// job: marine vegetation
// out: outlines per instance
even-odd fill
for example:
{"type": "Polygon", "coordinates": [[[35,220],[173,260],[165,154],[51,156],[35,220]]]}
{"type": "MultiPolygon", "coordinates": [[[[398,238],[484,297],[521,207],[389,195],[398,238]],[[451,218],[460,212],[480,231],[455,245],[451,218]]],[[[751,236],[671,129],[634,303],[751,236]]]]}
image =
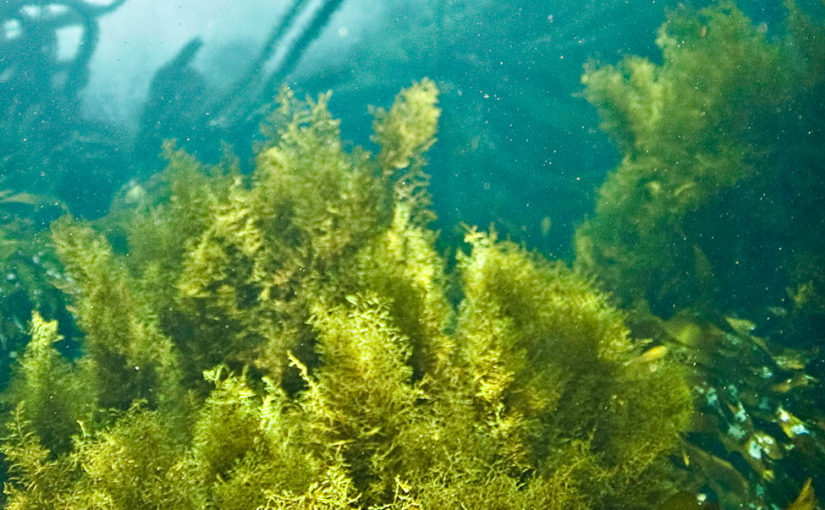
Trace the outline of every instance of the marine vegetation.
{"type": "Polygon", "coordinates": [[[646,351],[653,355],[669,355],[687,369],[694,393],[696,413],[681,448],[681,465],[687,477],[681,487],[696,500],[697,495],[718,501],[722,508],[750,507],[754,508],[785,507],[803,487],[822,493],[823,469],[825,462],[825,414],[821,403],[823,390],[821,379],[813,376],[817,363],[814,351],[785,346],[774,338],[761,336],[753,322],[729,316],[701,316],[686,310],[666,320],[635,311],[626,319],[633,334],[652,339],[656,346],[646,351]]]}
{"type": "Polygon", "coordinates": [[[667,358],[642,355],[643,343],[631,339],[622,314],[580,274],[489,233],[469,229],[453,273],[435,249],[424,169],[439,117],[436,85],[426,79],[401,92],[390,109],[376,109],[373,130],[377,153],[356,147],[348,151],[327,108],[328,95],[302,102],[284,88],[266,128],[272,139],[259,149],[254,173],[241,175],[232,159],[213,168],[168,145],[169,168],[123,195],[107,218],[91,223],[65,218],[52,225],[53,244],[70,277],[63,283],[84,338],[83,354],[71,360],[55,350],[61,341],[56,323],[33,314],[30,341],[3,401],[9,410],[3,447],[9,474],[5,487],[8,508],[222,508],[651,508],[668,496],[682,477],[669,462],[691,417],[691,395],[682,370],[667,358]]]}
{"type": "Polygon", "coordinates": [[[163,142],[168,139],[182,140],[188,150],[196,152],[202,159],[220,158],[220,142],[233,143],[236,151],[247,152],[250,147],[249,138],[257,135],[257,127],[264,112],[260,106],[275,95],[278,87],[294,69],[311,43],[323,32],[344,0],[324,0],[314,7],[306,0],[294,0],[272,29],[262,46],[243,74],[233,78],[231,82],[210,86],[204,76],[191,65],[204,42],[197,36],[182,47],[174,57],[155,73],[152,79],[148,97],[141,115],[139,131],[134,142],[134,155],[145,171],[151,172],[156,169],[163,142]],[[280,51],[284,52],[279,61],[274,56],[280,51]]]}
{"type": "MultiPolygon", "coordinates": [[[[730,310],[752,316],[766,317],[769,306],[790,309],[788,290],[816,285],[808,294],[822,294],[820,272],[814,269],[825,248],[820,233],[825,221],[822,145],[825,141],[822,98],[825,93],[825,27],[789,0],[784,26],[755,25],[730,1],[696,11],[685,6],[671,12],[656,41],[662,52],[662,64],[631,55],[616,65],[589,64],[583,77],[584,96],[601,112],[602,126],[615,140],[624,157],[600,189],[595,212],[576,232],[576,266],[593,273],[627,306],[645,300],[656,314],[667,317],[686,307],[730,310]]],[[[810,330],[803,336],[816,337],[810,330]]]]}
{"type": "Polygon", "coordinates": [[[8,366],[23,349],[29,337],[27,324],[34,309],[49,319],[60,319],[60,330],[67,340],[60,344],[63,351],[71,351],[76,330],[73,317],[65,308],[65,295],[54,286],[64,275],[49,240],[48,225],[57,215],[68,211],[82,217],[97,218],[106,212],[116,191],[141,168],[155,170],[163,138],[191,140],[190,145],[213,146],[203,157],[220,152],[219,138],[227,138],[228,124],[239,133],[255,129],[240,129],[240,122],[258,124],[260,97],[272,98],[273,90],[260,91],[263,81],[275,82],[289,72],[341,2],[325,1],[324,9],[312,15],[310,26],[294,28],[296,17],[305,13],[308,2],[297,1],[273,31],[265,48],[259,53],[256,65],[225,97],[244,98],[210,111],[221,114],[220,127],[203,125],[205,103],[219,103],[217,96],[206,102],[203,78],[188,65],[200,46],[198,38],[183,48],[176,57],[155,75],[151,94],[144,108],[143,122],[134,140],[114,125],[86,119],[80,98],[90,79],[90,62],[99,44],[100,18],[120,8],[126,0],[113,0],[109,2],[12,0],[0,4],[0,222],[0,388],[4,387],[9,375],[8,366]],[[263,62],[270,60],[276,47],[288,47],[289,59],[269,75],[261,76],[263,62]],[[64,35],[77,32],[77,41],[64,35]]]}
{"type": "Polygon", "coordinates": [[[730,1],[699,10],[682,7],[671,12],[656,41],[662,52],[662,64],[631,55],[616,65],[589,64],[583,77],[584,95],[602,114],[604,129],[613,136],[624,158],[601,187],[595,213],[576,230],[576,268],[591,274],[629,311],[627,322],[636,336],[652,339],[651,353],[671,355],[689,369],[698,412],[683,447],[683,463],[690,480],[684,488],[698,493],[703,485],[725,508],[786,506],[801,489],[824,491],[825,433],[823,334],[825,330],[822,229],[825,224],[825,163],[823,159],[825,98],[825,24],[789,0],[783,27],[754,24],[730,1]]]}
{"type": "MultiPolygon", "coordinates": [[[[344,38],[351,44],[340,49],[342,56],[328,60],[322,68],[299,67],[292,78],[308,90],[334,89],[338,106],[391,97],[399,87],[418,77],[428,76],[438,83],[445,115],[439,131],[439,143],[431,153],[433,179],[431,185],[441,244],[459,244],[464,235],[459,223],[485,225],[494,222],[499,233],[556,257],[569,258],[572,254],[570,238],[579,219],[592,209],[596,186],[602,181],[607,168],[615,163],[615,150],[605,135],[597,130],[598,116],[588,103],[573,95],[579,86],[582,66],[589,56],[646,50],[651,28],[662,23],[664,7],[680,3],[676,0],[658,0],[654,3],[617,0],[548,1],[432,0],[415,2],[390,0],[381,3],[391,16],[382,16],[379,23],[361,25],[358,37],[344,38]]],[[[351,131],[363,115],[360,108],[338,107],[348,136],[366,140],[367,130],[351,131]]]]}
{"type": "Polygon", "coordinates": [[[62,268],[51,245],[48,231],[44,231],[43,225],[66,212],[47,197],[0,190],[0,388],[5,387],[9,376],[9,368],[22,353],[30,338],[28,325],[33,311],[37,310],[48,317],[61,320],[61,331],[69,340],[64,345],[68,351],[75,332],[70,314],[66,309],[66,296],[54,285],[62,276],[62,268]]]}

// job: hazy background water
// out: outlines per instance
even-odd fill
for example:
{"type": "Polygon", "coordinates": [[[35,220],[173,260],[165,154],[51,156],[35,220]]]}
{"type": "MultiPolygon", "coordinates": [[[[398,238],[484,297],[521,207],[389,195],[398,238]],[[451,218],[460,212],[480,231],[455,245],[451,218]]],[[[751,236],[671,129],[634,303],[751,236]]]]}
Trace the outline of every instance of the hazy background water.
{"type": "MultiPolygon", "coordinates": [[[[300,93],[314,94],[333,89],[332,112],[343,120],[344,138],[369,146],[371,123],[367,105],[387,106],[400,88],[426,75],[440,84],[443,113],[439,142],[430,154],[433,194],[439,227],[447,238],[460,235],[459,222],[487,227],[492,222],[500,232],[559,257],[569,256],[572,229],[592,208],[595,190],[620,157],[611,143],[599,130],[595,110],[577,95],[582,66],[589,58],[611,64],[627,53],[659,58],[654,39],[671,1],[630,0],[582,1],[345,0],[315,40],[308,46],[286,81],[300,93]]],[[[292,3],[283,1],[246,0],[242,2],[133,0],[100,19],[100,41],[90,65],[91,77],[81,96],[85,115],[116,127],[128,137],[135,134],[154,73],[173,58],[194,36],[204,41],[191,66],[203,76],[212,95],[228,88],[254,59],[270,31],[292,3]]],[[[741,6],[758,22],[780,19],[781,3],[764,1],[741,6]]],[[[79,37],[79,29],[61,33],[63,51],[70,55],[79,37]]],[[[309,8],[294,26],[292,38],[310,22],[315,9],[309,8]]],[[[280,48],[264,66],[275,69],[284,51],[280,48]]],[[[239,130],[235,145],[242,145],[247,134],[239,130]]],[[[323,2],[307,2],[316,9],[323,2]]],[[[130,177],[128,167],[120,180],[130,177]]]]}
{"type": "MultiPolygon", "coordinates": [[[[593,205],[594,191],[619,156],[599,129],[596,113],[584,100],[575,96],[584,62],[590,57],[613,63],[623,53],[655,55],[655,31],[665,18],[666,2],[468,1],[416,0],[345,0],[318,38],[306,50],[287,82],[301,93],[316,94],[329,89],[334,91],[331,110],[342,119],[344,137],[367,146],[371,125],[367,105],[387,106],[400,88],[427,75],[440,85],[443,114],[439,142],[431,152],[432,193],[444,235],[459,234],[458,222],[486,226],[493,221],[500,231],[556,255],[567,256],[573,227],[593,205]]],[[[226,87],[242,74],[289,3],[250,0],[242,2],[130,1],[100,21],[100,44],[91,63],[91,79],[82,96],[84,108],[90,117],[113,123],[128,131],[135,131],[154,71],[170,60],[194,36],[205,42],[192,64],[216,90],[226,87]]],[[[276,52],[269,66],[276,65],[280,54],[276,52]]]]}

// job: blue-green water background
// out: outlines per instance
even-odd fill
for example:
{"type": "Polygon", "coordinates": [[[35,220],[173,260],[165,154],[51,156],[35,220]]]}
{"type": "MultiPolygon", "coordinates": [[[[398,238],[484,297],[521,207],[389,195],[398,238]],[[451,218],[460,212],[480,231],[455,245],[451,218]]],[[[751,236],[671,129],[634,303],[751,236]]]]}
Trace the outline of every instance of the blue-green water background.
{"type": "MultiPolygon", "coordinates": [[[[287,83],[301,96],[334,91],[330,110],[342,120],[343,138],[371,148],[369,105],[388,106],[399,89],[427,76],[440,85],[442,114],[438,142],[429,155],[435,209],[444,240],[456,239],[462,223],[486,227],[493,223],[499,232],[555,257],[570,258],[572,232],[593,207],[595,191],[620,158],[615,146],[600,129],[596,110],[578,95],[583,65],[589,60],[610,64],[631,53],[660,61],[655,33],[676,1],[619,0],[571,2],[567,1],[345,0],[308,43],[301,45],[296,63],[279,80],[287,83]]],[[[53,117],[73,120],[60,130],[72,130],[77,118],[99,122],[113,146],[102,151],[118,156],[104,162],[76,164],[56,194],[77,213],[91,218],[104,214],[113,194],[134,177],[144,178],[162,168],[164,162],[157,157],[160,138],[171,138],[203,160],[217,161],[226,141],[250,168],[256,123],[224,126],[219,132],[196,131],[191,124],[207,124],[210,111],[195,111],[206,101],[229,93],[261,50],[268,33],[283,17],[293,2],[156,2],[127,0],[121,7],[99,18],[99,36],[89,64],[89,77],[78,94],[79,108],[70,112],[56,104],[53,117]],[[147,119],[152,82],[194,37],[202,43],[187,66],[185,81],[175,82],[165,116],[173,121],[148,142],[140,135],[155,118],[147,119]]],[[[321,2],[314,1],[304,11],[259,70],[262,76],[277,68],[289,46],[310,26],[321,2]]],[[[769,32],[780,25],[784,11],[780,1],[750,0],[739,5],[757,24],[765,23],[769,32]]],[[[67,59],[80,52],[80,30],[74,28],[59,32],[60,53],[67,59]]],[[[252,98],[250,103],[262,106],[271,100],[275,90],[252,98]]],[[[1,95],[28,94],[26,90],[5,90],[1,95]]]]}
{"type": "MultiPolygon", "coordinates": [[[[655,44],[656,32],[674,1],[451,1],[447,0],[385,1],[346,0],[306,50],[286,80],[300,95],[332,91],[331,112],[342,120],[343,138],[370,148],[371,117],[367,105],[387,106],[399,89],[425,76],[437,81],[441,91],[442,116],[438,140],[429,157],[437,225],[447,239],[460,233],[459,222],[486,227],[493,222],[499,231],[555,257],[569,257],[572,230],[592,209],[597,188],[620,157],[613,144],[599,129],[595,109],[579,96],[582,67],[589,59],[613,64],[624,55],[635,54],[661,60],[655,44]]],[[[190,37],[202,37],[205,42],[192,64],[213,91],[225,88],[241,74],[285,9],[287,2],[233,4],[230,10],[220,3],[178,2],[155,8],[148,2],[130,2],[101,20],[101,44],[92,63],[92,78],[83,96],[83,107],[89,116],[112,121],[125,131],[135,130],[143,94],[152,76],[151,64],[163,65],[190,37]]],[[[777,26],[784,12],[779,1],[753,1],[740,5],[755,22],[777,26]]],[[[248,147],[248,133],[242,130],[232,142],[241,153],[248,147]]],[[[186,147],[186,132],[176,137],[186,147]]]]}

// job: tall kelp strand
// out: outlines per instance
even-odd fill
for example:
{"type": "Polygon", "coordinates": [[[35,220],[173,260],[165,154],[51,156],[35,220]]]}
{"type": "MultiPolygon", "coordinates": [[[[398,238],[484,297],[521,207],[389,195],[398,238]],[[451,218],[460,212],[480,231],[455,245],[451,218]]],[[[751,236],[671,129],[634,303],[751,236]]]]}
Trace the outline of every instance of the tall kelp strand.
{"type": "Polygon", "coordinates": [[[435,83],[424,80],[401,92],[392,108],[375,110],[374,139],[381,151],[346,150],[324,96],[304,103],[284,88],[268,125],[271,140],[260,149],[254,173],[243,175],[230,163],[212,168],[169,146],[167,170],[113,206],[111,215],[93,224],[64,219],[53,226],[53,240],[70,277],[64,285],[86,340],[81,357],[66,360],[56,349],[56,324],[33,316],[31,341],[3,401],[11,409],[3,448],[10,473],[5,487],[9,508],[125,509],[382,508],[650,508],[665,500],[682,476],[669,461],[690,421],[691,395],[681,369],[664,356],[643,356],[617,309],[586,280],[563,265],[471,229],[452,276],[435,248],[424,171],[426,150],[433,144],[439,113],[435,83]]]}

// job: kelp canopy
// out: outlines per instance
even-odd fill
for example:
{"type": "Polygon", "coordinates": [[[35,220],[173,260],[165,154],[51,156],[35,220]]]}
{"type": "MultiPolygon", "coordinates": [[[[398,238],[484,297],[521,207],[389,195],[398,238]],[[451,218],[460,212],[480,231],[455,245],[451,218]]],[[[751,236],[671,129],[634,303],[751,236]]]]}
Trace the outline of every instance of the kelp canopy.
{"type": "Polygon", "coordinates": [[[64,219],[52,227],[59,256],[72,278],[65,282],[86,341],[83,355],[71,361],[56,352],[56,324],[34,315],[30,342],[5,400],[13,408],[3,449],[9,465],[8,508],[435,508],[650,507],[662,499],[675,479],[667,460],[689,420],[692,399],[679,369],[667,360],[641,357],[618,312],[589,283],[566,268],[489,234],[467,232],[468,253],[459,254],[453,292],[429,227],[424,152],[433,144],[438,115],[435,84],[425,80],[400,93],[391,109],[375,111],[374,140],[382,148],[376,156],[360,148],[345,152],[325,97],[303,104],[284,89],[271,120],[272,141],[259,152],[255,171],[246,177],[228,165],[206,168],[185,153],[169,149],[170,167],[96,226],[64,219]]]}
{"type": "Polygon", "coordinates": [[[99,43],[98,18],[118,9],[125,1],[88,2],[84,0],[7,0],[0,5],[0,88],[0,189],[46,195],[51,203],[65,203],[78,213],[99,217],[106,209],[113,193],[122,182],[118,173],[126,166],[123,151],[123,133],[109,126],[86,119],[82,113],[80,94],[89,82],[89,63],[99,43]],[[65,33],[78,33],[77,43],[67,43],[65,33]]]}

